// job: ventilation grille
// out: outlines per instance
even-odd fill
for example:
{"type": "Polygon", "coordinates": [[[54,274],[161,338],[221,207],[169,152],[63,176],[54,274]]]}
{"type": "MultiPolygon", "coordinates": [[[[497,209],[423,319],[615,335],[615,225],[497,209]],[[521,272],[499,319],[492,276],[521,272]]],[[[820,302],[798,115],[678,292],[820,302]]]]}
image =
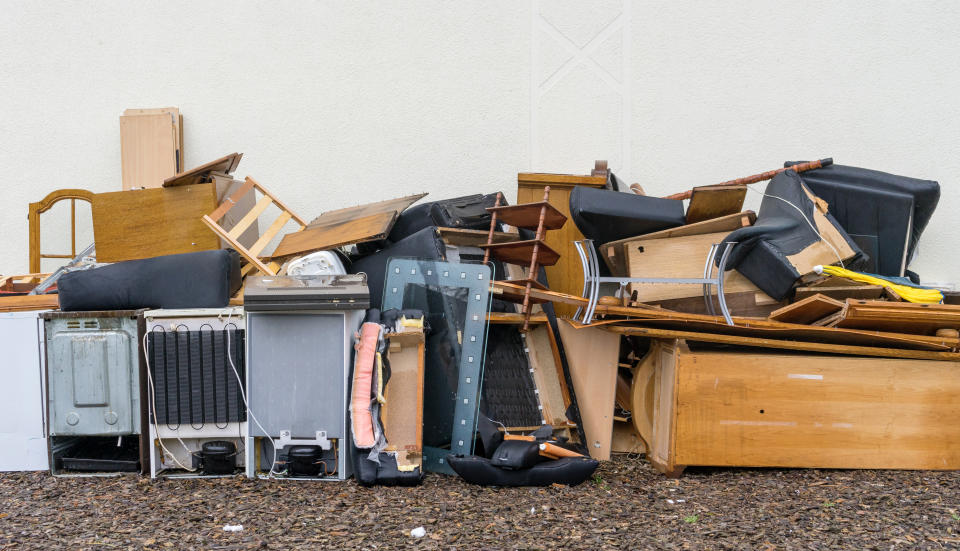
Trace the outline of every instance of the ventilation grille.
{"type": "Polygon", "coordinates": [[[227,329],[215,330],[211,327],[195,331],[181,330],[169,331],[160,326],[153,327],[148,334],[148,352],[155,394],[156,422],[174,430],[183,425],[199,430],[210,424],[222,429],[230,422],[245,421],[246,415],[238,380],[228,360],[227,345],[229,340],[230,356],[238,372],[241,381],[245,381],[244,332],[232,324],[227,329]]]}

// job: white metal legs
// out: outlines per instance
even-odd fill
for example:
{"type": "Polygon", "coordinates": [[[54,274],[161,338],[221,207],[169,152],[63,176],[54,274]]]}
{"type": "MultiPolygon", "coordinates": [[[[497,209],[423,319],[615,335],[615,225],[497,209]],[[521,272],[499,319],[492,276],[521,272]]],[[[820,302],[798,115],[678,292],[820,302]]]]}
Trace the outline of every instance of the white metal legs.
{"type": "Polygon", "coordinates": [[[717,286],[717,297],[722,315],[728,325],[734,325],[724,298],[724,278],[726,262],[735,242],[726,242],[712,245],[708,253],[702,278],[637,278],[603,277],[599,275],[599,264],[592,240],[587,239],[573,242],[580,258],[583,270],[584,280],[582,295],[588,301],[586,306],[581,306],[573,316],[586,325],[592,321],[599,298],[599,287],[601,283],[619,283],[620,287],[616,295],[621,297],[628,283],[665,284],[695,284],[702,285],[707,311],[712,315],[716,315],[712,298],[711,285],[717,286]],[[716,275],[714,275],[714,267],[716,256],[723,246],[716,275]]]}

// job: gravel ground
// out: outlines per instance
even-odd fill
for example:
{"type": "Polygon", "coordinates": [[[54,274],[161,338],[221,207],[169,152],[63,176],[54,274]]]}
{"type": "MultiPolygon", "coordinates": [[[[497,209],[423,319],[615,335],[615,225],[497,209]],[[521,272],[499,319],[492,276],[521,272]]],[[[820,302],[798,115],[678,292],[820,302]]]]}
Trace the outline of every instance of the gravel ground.
{"type": "Polygon", "coordinates": [[[420,488],[363,488],[354,483],[255,482],[242,479],[148,481],[131,475],[118,478],[54,478],[44,473],[0,473],[0,549],[188,549],[308,549],[331,548],[370,549],[416,548],[433,549],[650,549],[940,549],[960,546],[960,473],[943,472],[705,469],[689,469],[680,480],[667,480],[640,459],[621,456],[602,466],[593,480],[577,487],[499,489],[470,486],[453,477],[430,475],[420,488]],[[419,540],[410,536],[411,529],[423,526],[427,535],[419,540]],[[224,525],[243,524],[241,532],[224,532],[224,525]]]}

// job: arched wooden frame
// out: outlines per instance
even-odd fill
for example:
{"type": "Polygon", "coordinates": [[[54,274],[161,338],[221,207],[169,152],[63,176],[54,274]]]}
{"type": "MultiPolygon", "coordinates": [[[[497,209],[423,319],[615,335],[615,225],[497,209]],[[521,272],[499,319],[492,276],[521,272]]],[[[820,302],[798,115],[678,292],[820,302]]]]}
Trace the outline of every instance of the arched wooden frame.
{"type": "Polygon", "coordinates": [[[88,190],[78,189],[61,189],[50,193],[40,201],[29,204],[29,263],[30,273],[41,273],[41,259],[46,258],[73,259],[77,254],[76,231],[76,200],[82,200],[92,204],[94,194],[88,190]],[[64,200],[71,200],[71,254],[41,254],[40,249],[40,214],[46,212],[55,204],[64,200]]]}

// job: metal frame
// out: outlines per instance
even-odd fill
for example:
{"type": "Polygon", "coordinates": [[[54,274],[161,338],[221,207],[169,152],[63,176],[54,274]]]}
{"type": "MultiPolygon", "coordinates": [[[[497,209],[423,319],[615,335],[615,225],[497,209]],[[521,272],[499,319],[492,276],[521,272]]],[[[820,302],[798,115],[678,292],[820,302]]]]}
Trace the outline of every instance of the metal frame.
{"type": "Polygon", "coordinates": [[[491,266],[483,264],[465,264],[411,259],[391,258],[388,267],[382,309],[403,308],[403,296],[407,285],[411,284],[468,289],[473,300],[468,301],[461,348],[450,450],[423,446],[424,468],[429,471],[454,474],[446,461],[447,454],[472,455],[476,429],[486,344],[487,316],[491,303],[489,291],[492,274],[491,266]]]}
{"type": "Polygon", "coordinates": [[[627,284],[632,283],[663,284],[687,284],[702,285],[707,310],[711,316],[716,314],[711,296],[711,285],[717,286],[717,297],[722,315],[728,325],[734,325],[725,300],[724,291],[724,278],[727,260],[735,242],[725,242],[711,245],[704,267],[703,278],[640,278],[600,277],[599,263],[592,240],[586,239],[574,243],[582,264],[584,280],[582,295],[589,302],[585,307],[581,306],[573,316],[584,324],[591,324],[599,298],[599,287],[601,283],[620,283],[616,296],[621,297],[627,284]],[[716,275],[714,277],[714,262],[721,246],[723,246],[716,275]]]}

